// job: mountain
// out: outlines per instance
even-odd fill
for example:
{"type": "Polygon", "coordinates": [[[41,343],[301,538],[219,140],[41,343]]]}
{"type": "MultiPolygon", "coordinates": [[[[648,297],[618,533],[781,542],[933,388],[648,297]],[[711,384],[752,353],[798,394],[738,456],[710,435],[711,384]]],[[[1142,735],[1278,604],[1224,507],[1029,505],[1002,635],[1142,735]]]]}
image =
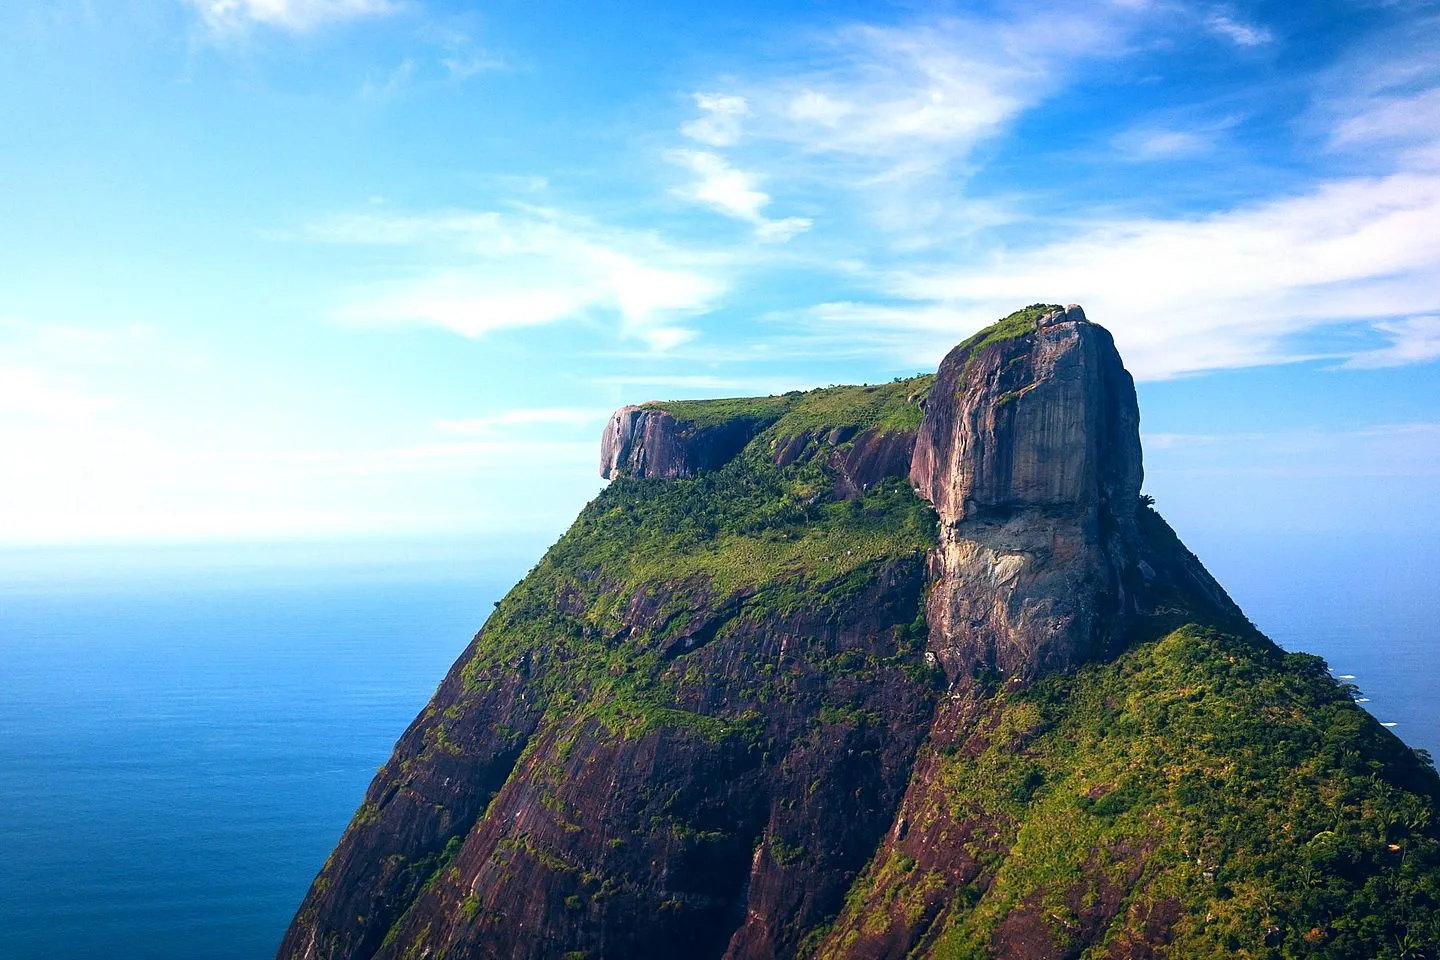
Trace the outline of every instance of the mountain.
{"type": "Polygon", "coordinates": [[[612,482],[495,610],[394,749],[297,913],[280,958],[659,958],[1440,957],[1440,784],[1431,765],[1363,712],[1317,657],[1284,652],[1260,634],[1139,492],[1143,475],[1135,390],[1108,333],[1075,307],[1033,305],[956,346],[934,376],[757,398],[646,404],[617,411],[602,437],[602,471],[612,482]]]}

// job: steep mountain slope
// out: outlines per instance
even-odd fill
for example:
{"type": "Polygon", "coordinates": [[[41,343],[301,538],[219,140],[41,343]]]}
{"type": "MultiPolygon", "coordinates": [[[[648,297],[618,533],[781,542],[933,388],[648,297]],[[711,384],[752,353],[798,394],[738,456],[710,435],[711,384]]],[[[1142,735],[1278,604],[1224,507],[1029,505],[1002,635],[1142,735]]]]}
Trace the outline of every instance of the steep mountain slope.
{"type": "Polygon", "coordinates": [[[1134,389],[1107,333],[1074,308],[1033,306],[957,346],[934,377],[765,398],[649,404],[618,410],[602,438],[602,473],[615,479],[495,611],[399,743],[301,907],[279,953],[283,957],[718,957],[1439,956],[1440,902],[1435,773],[1359,709],[1313,657],[1283,654],[1258,633],[1139,494],[1142,472],[1134,389]]]}

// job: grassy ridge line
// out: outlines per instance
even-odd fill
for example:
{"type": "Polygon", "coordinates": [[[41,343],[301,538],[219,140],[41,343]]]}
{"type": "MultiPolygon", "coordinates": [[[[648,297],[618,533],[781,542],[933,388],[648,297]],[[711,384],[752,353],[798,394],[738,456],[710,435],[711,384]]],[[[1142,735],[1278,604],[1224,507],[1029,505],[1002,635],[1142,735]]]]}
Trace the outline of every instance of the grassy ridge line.
{"type": "MultiPolygon", "coordinates": [[[[689,433],[741,419],[764,425],[769,440],[786,440],[806,432],[813,434],[838,428],[875,429],[884,434],[918,429],[926,398],[935,379],[932,373],[876,385],[842,385],[768,396],[672,401],[651,401],[641,405],[647,409],[662,410],[671,415],[689,433]]],[[[973,354],[990,344],[1020,337],[1033,332],[1040,317],[1062,307],[1052,304],[1034,304],[1013,313],[971,335],[957,349],[973,354]]]]}
{"type": "Polygon", "coordinates": [[[887,433],[918,429],[923,408],[921,404],[934,380],[933,375],[922,375],[885,384],[856,386],[838,386],[766,397],[647,402],[643,407],[667,412],[689,433],[737,420],[745,419],[767,427],[766,439],[786,440],[807,431],[813,434],[838,428],[875,429],[887,433]]]}
{"type": "Polygon", "coordinates": [[[1032,332],[1036,329],[1040,318],[1047,314],[1064,308],[1057,304],[1036,303],[1017,311],[972,335],[955,348],[960,351],[976,352],[991,344],[1020,337],[1032,332]]]}
{"type": "Polygon", "coordinates": [[[661,410],[671,415],[686,432],[693,432],[737,420],[750,420],[768,425],[783,416],[803,394],[797,392],[761,397],[746,397],[672,401],[650,401],[641,405],[643,409],[661,410]]]}

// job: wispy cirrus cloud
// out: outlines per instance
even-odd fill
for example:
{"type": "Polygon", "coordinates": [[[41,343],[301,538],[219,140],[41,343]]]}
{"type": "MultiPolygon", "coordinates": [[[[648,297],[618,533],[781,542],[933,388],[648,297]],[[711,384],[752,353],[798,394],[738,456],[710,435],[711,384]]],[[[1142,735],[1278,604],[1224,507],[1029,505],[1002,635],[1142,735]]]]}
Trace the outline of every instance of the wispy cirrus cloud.
{"type": "Polygon", "coordinates": [[[1209,16],[1203,21],[1206,28],[1216,35],[1242,48],[1252,48],[1271,44],[1275,39],[1273,32],[1263,25],[1246,22],[1228,11],[1220,11],[1209,16]]]}
{"type": "MultiPolygon", "coordinates": [[[[805,39],[804,53],[794,64],[782,64],[721,94],[707,94],[710,103],[722,97],[745,104],[744,139],[789,145],[811,157],[826,155],[858,161],[874,177],[921,150],[926,164],[961,158],[979,142],[995,135],[1030,106],[1057,89],[1071,69],[1083,59],[1116,55],[1132,26],[1146,15],[1130,5],[1103,3],[1079,7],[1046,6],[1012,18],[942,18],[899,26],[853,24],[805,39]]],[[[722,145],[731,146],[742,140],[738,130],[722,145]]]]}
{"type": "Polygon", "coordinates": [[[1109,31],[1103,12],[1094,18],[1046,15],[1031,20],[943,20],[900,27],[852,25],[819,40],[818,55],[796,72],[760,80],[744,91],[756,108],[751,127],[755,137],[790,145],[805,154],[860,163],[856,172],[867,179],[894,175],[964,157],[974,145],[1000,132],[1003,127],[1052,88],[1065,57],[1097,49],[1109,31]],[[1051,34],[1044,55],[1035,45],[1041,24],[1051,34]]]}
{"type": "Polygon", "coordinates": [[[1211,146],[1212,138],[1197,131],[1148,128],[1129,130],[1111,141],[1124,158],[1137,161],[1164,160],[1192,156],[1205,152],[1211,146]]]}
{"type": "Polygon", "coordinates": [[[658,350],[676,346],[693,336],[685,321],[708,311],[728,287],[723,256],[678,246],[652,233],[608,227],[591,220],[544,207],[519,206],[503,211],[458,211],[416,214],[364,214],[336,217],[310,226],[298,236],[314,242],[387,247],[419,257],[397,256],[397,266],[406,278],[366,286],[335,312],[340,321],[358,324],[412,324],[436,326],[473,339],[501,329],[532,327],[585,319],[615,318],[620,336],[637,339],[658,350]]]}
{"type": "Polygon", "coordinates": [[[765,242],[784,242],[810,228],[813,221],[803,217],[768,218],[763,212],[771,202],[771,196],[759,189],[754,174],[732,167],[721,154],[704,150],[675,150],[669,156],[674,162],[687,168],[697,175],[697,180],[685,188],[675,191],[678,195],[700,202],[724,214],[753,225],[756,238],[765,242]]]}
{"type": "Polygon", "coordinates": [[[744,97],[713,93],[697,92],[691,96],[699,112],[698,117],[682,125],[681,132],[686,137],[713,147],[724,147],[732,145],[740,139],[743,118],[750,114],[749,106],[744,97]]]}
{"type": "Polygon", "coordinates": [[[1077,301],[1115,334],[1131,370],[1143,378],[1163,378],[1206,370],[1287,362],[1314,356],[1295,337],[1337,324],[1370,324],[1396,338],[1396,345],[1356,365],[1424,360],[1433,348],[1434,328],[1427,315],[1440,309],[1440,177],[1398,173],[1386,178],[1333,181],[1298,196],[1262,202],[1208,215],[1169,219],[1098,220],[1070,225],[1061,237],[1022,248],[998,248],[978,260],[961,263],[899,264],[879,273],[874,282],[892,299],[882,304],[825,304],[798,318],[832,338],[849,326],[878,348],[888,341],[913,361],[932,361],[961,335],[1034,300],[1077,301]]]}
{"type": "Polygon", "coordinates": [[[1214,153],[1219,149],[1224,135],[1239,124],[1240,117],[1230,116],[1215,120],[1193,121],[1148,121],[1129,128],[1112,137],[1110,143],[1121,159],[1132,162],[1165,161],[1190,158],[1214,153]]]}
{"type": "Polygon", "coordinates": [[[393,0],[184,0],[187,4],[196,10],[208,28],[218,33],[227,33],[243,30],[254,24],[292,32],[305,32],[330,24],[386,15],[395,12],[401,5],[393,0]]]}
{"type": "Polygon", "coordinates": [[[1385,347],[1359,353],[1349,358],[1344,366],[1361,369],[1391,367],[1440,359],[1440,316],[1431,315],[1407,318],[1402,320],[1377,322],[1373,324],[1375,331],[1389,339],[1390,343],[1385,347]]]}
{"type": "Polygon", "coordinates": [[[361,86],[360,97],[369,100],[387,100],[408,92],[460,84],[480,75],[508,70],[511,66],[506,59],[490,51],[473,37],[471,29],[454,26],[445,27],[422,22],[416,33],[419,44],[395,66],[371,76],[361,86]]]}
{"type": "Polygon", "coordinates": [[[681,194],[745,220],[766,203],[781,208],[800,195],[808,199],[803,215],[756,223],[759,239],[785,239],[816,227],[823,217],[853,223],[859,215],[897,244],[921,248],[994,221],[1004,202],[965,196],[975,148],[1006,133],[1022,114],[1059,90],[1080,65],[1117,56],[1137,26],[1152,16],[1142,5],[1103,1],[1095,4],[1045,4],[1014,15],[927,18],[899,25],[853,23],[804,34],[789,56],[778,55],[746,77],[734,78],[693,95],[696,113],[678,127],[682,137],[702,146],[670,151],[669,158],[693,169],[700,178],[681,194]]]}
{"type": "MultiPolygon", "coordinates": [[[[1178,215],[1126,216],[1078,204],[1060,220],[1052,216],[1024,230],[1026,197],[966,195],[979,144],[1002,137],[1021,116],[1057,94],[1086,64],[1112,58],[1168,29],[1150,5],[1050,5],[1010,17],[940,19],[898,26],[852,25],[826,33],[802,59],[695,97],[699,116],[680,129],[707,148],[671,152],[700,176],[685,195],[729,215],[758,224],[791,190],[808,195],[806,226],[820,243],[828,232],[825,211],[864,206],[889,236],[859,233],[850,215],[845,298],[773,314],[837,357],[886,352],[899,362],[929,365],[958,338],[1025,302],[1078,300],[1115,332],[1133,369],[1158,379],[1209,370],[1327,357],[1358,366],[1420,362],[1433,356],[1430,317],[1440,306],[1440,181],[1421,160],[1440,137],[1440,117],[1427,66],[1389,64],[1330,103],[1333,149],[1406,148],[1409,158],[1372,177],[1300,178],[1284,193],[1178,215]],[[1392,341],[1389,346],[1358,353],[1313,345],[1325,329],[1369,329],[1392,341]]],[[[1132,163],[1220,154],[1244,118],[1236,115],[1185,120],[1198,105],[1140,122],[1111,139],[1116,156],[1132,163]]],[[[1187,11],[1186,20],[1243,49],[1273,44],[1275,34],[1226,7],[1187,11]]]]}
{"type": "Polygon", "coordinates": [[[1320,123],[1328,130],[1327,145],[1331,152],[1363,157],[1373,164],[1389,164],[1412,169],[1440,170],[1440,67],[1429,54],[1430,46],[1418,38],[1433,37],[1440,28],[1440,18],[1432,18],[1402,36],[1392,36],[1337,65],[1325,79],[1315,110],[1320,123]]]}

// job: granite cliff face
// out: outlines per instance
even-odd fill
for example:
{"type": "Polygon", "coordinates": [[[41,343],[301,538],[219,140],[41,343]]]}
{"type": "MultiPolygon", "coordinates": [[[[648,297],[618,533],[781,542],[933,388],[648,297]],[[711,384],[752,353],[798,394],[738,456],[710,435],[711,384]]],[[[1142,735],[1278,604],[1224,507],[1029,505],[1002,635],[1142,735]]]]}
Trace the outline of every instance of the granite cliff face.
{"type": "Polygon", "coordinates": [[[491,615],[394,751],[299,909],[279,951],[282,958],[619,958],[1303,956],[1432,956],[1440,935],[1440,857],[1434,771],[1360,710],[1314,658],[1285,654],[1264,640],[1139,493],[1142,473],[1135,392],[1108,333],[1073,308],[1036,305],[957,346],[933,377],[758,398],[647,404],[618,410],[602,437],[602,473],[614,481],[491,615]]]}
{"type": "Polygon", "coordinates": [[[663,409],[630,405],[613,414],[602,436],[601,451],[601,475],[607,479],[623,476],[635,478],[680,478],[720,467],[733,458],[766,424],[764,417],[739,417],[704,427],[693,427],[683,423],[663,409]]]}
{"type": "Polygon", "coordinates": [[[1143,475],[1136,390],[1106,330],[1087,321],[1080,306],[1065,308],[1035,308],[1009,321],[1025,335],[1001,328],[961,345],[943,360],[920,431],[910,474],[918,491],[936,506],[941,522],[935,581],[928,608],[932,647],[952,678],[991,669],[1017,683],[1116,653],[1129,643],[1141,621],[1158,615],[1169,594],[1179,590],[1188,616],[1214,621],[1243,620],[1241,613],[1201,567],[1171,549],[1153,550],[1142,535],[1136,509],[1143,475]]]}

